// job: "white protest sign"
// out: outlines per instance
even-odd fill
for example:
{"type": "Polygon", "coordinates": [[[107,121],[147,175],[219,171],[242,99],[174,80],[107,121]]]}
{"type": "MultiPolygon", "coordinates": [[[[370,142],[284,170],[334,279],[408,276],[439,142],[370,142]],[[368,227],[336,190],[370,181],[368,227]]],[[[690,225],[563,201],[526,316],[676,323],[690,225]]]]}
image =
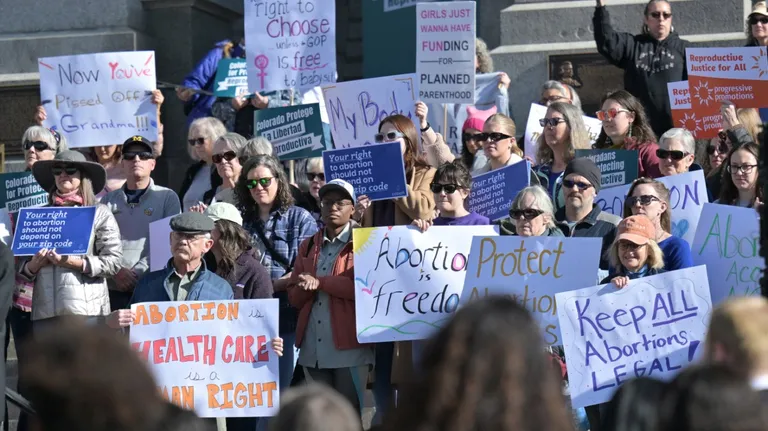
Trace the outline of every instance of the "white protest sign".
{"type": "Polygon", "coordinates": [[[455,2],[417,3],[416,60],[416,73],[419,78],[419,100],[428,103],[475,103],[475,1],[459,1],[455,2]]]}
{"type": "Polygon", "coordinates": [[[136,51],[39,58],[41,104],[45,107],[47,115],[44,125],[53,128],[66,137],[69,148],[76,148],[103,145],[119,145],[132,135],[140,135],[152,141],[157,140],[157,106],[151,103],[151,91],[156,88],[155,51],[136,51]]]}
{"type": "Polygon", "coordinates": [[[331,86],[323,87],[323,95],[330,121],[330,126],[335,148],[348,148],[374,144],[374,136],[378,131],[379,122],[390,115],[401,114],[412,119],[417,130],[420,129],[414,112],[417,91],[415,74],[408,74],[337,83],[331,86]]]}
{"type": "Polygon", "coordinates": [[[572,408],[578,408],[602,403],[609,400],[618,386],[630,379],[643,376],[667,380],[698,358],[700,344],[704,340],[712,307],[706,270],[703,265],[633,280],[625,288],[618,290],[612,283],[557,294],[559,320],[564,342],[565,355],[568,361],[569,384],[572,408]]]}
{"type": "MultiPolygon", "coordinates": [[[[536,103],[532,103],[529,113],[525,131],[525,155],[533,159],[535,164],[539,162],[536,161],[536,155],[538,147],[538,138],[543,132],[543,128],[538,121],[546,117],[547,107],[536,103]]],[[[595,118],[587,116],[583,116],[584,123],[590,138],[590,146],[594,144],[598,137],[602,129],[602,122],[595,118]]]]}
{"type": "MultiPolygon", "coordinates": [[[[684,239],[690,244],[692,243],[703,205],[708,203],[705,178],[702,170],[698,170],[681,174],[656,178],[656,180],[664,184],[670,191],[670,202],[672,210],[672,235],[684,239]]],[[[631,184],[627,185],[603,189],[599,193],[595,202],[602,210],[621,217],[626,196],[631,184]]]]}
{"type": "Polygon", "coordinates": [[[268,2],[247,0],[244,7],[245,29],[246,39],[253,42],[245,46],[248,69],[248,79],[249,89],[254,92],[271,91],[296,88],[303,89],[336,82],[335,2],[320,2],[316,0],[287,0],[280,2],[268,2]]]}
{"type": "Polygon", "coordinates": [[[149,239],[150,251],[149,255],[150,261],[150,272],[152,272],[164,269],[172,255],[170,247],[170,236],[171,232],[170,221],[174,216],[171,216],[149,223],[149,239]]]}
{"type": "Polygon", "coordinates": [[[135,316],[130,329],[130,344],[148,364],[163,397],[184,409],[194,410],[199,417],[261,417],[275,415],[279,406],[279,370],[278,357],[271,348],[271,339],[278,337],[278,320],[279,306],[277,299],[221,301],[149,302],[132,305],[135,316]]]}
{"type": "Polygon", "coordinates": [[[356,325],[359,342],[364,343],[415,340],[426,339],[451,318],[458,307],[460,295],[464,285],[465,270],[473,235],[498,235],[498,228],[493,226],[433,226],[423,233],[412,226],[387,227],[354,229],[355,287],[356,325]]]}
{"type": "Polygon", "coordinates": [[[470,301],[491,295],[509,295],[517,298],[534,316],[542,330],[544,342],[549,345],[563,345],[557,318],[556,293],[594,285],[597,278],[602,240],[597,238],[533,237],[507,236],[491,237],[475,236],[472,243],[461,302],[465,304],[470,301]]]}
{"type": "Polygon", "coordinates": [[[731,296],[760,296],[760,280],[764,266],[764,258],[759,255],[760,245],[760,230],[758,213],[754,209],[716,204],[705,204],[702,210],[695,236],[691,248],[694,265],[706,265],[710,283],[712,303],[716,305],[731,296]]]}

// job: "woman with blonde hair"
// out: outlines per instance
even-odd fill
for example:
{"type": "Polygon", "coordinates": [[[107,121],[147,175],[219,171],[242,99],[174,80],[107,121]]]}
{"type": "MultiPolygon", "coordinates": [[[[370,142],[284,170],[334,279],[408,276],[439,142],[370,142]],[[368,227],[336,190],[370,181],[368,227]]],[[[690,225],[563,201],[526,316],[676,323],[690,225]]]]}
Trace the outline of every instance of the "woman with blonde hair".
{"type": "Polygon", "coordinates": [[[516,131],[516,126],[513,120],[506,115],[497,113],[489,117],[484,124],[483,131],[477,139],[483,143],[483,149],[488,160],[486,164],[472,172],[473,176],[486,173],[522,161],[523,153],[521,149],[517,146],[515,135],[516,131]]]}
{"type": "Polygon", "coordinates": [[[539,120],[543,130],[537,141],[536,161],[540,164],[533,169],[542,185],[548,192],[555,206],[555,212],[565,206],[565,200],[561,189],[563,174],[567,165],[574,158],[576,149],[590,149],[589,135],[583,119],[583,113],[574,105],[563,102],[556,102],[549,105],[545,117],[539,120]]]}
{"type": "Polygon", "coordinates": [[[189,128],[188,137],[188,150],[190,157],[197,162],[187,169],[179,194],[182,204],[182,211],[186,211],[202,202],[205,194],[208,190],[217,188],[222,184],[222,180],[214,168],[212,159],[214,143],[227,132],[226,128],[218,119],[211,117],[202,117],[193,121],[189,128]]]}
{"type": "Polygon", "coordinates": [[[622,220],[618,226],[616,238],[608,251],[608,255],[613,273],[601,281],[601,284],[611,282],[619,289],[626,287],[630,280],[658,274],[665,272],[664,268],[664,256],[656,240],[657,236],[656,229],[653,223],[648,217],[641,215],[633,215],[622,220]]]}

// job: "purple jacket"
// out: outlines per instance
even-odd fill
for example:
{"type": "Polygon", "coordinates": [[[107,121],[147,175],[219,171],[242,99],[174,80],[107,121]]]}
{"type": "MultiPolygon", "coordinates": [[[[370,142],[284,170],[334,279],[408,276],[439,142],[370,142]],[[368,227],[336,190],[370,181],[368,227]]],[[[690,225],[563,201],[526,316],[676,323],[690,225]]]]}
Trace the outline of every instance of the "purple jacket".
{"type": "Polygon", "coordinates": [[[233,271],[224,278],[229,282],[233,289],[235,299],[261,299],[272,298],[273,294],[272,280],[268,271],[259,261],[259,253],[256,249],[250,248],[239,255],[236,261],[236,266],[233,271]]]}

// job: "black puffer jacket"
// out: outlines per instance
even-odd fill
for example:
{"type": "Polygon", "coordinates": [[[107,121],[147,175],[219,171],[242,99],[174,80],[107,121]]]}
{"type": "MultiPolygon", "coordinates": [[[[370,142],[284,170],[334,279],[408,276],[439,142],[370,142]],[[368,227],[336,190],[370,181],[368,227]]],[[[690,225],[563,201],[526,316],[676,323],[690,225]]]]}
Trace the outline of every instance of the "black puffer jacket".
{"type": "Polygon", "coordinates": [[[682,39],[674,32],[661,42],[648,35],[636,35],[615,31],[611,26],[608,10],[604,7],[597,7],[593,19],[594,35],[598,51],[611,63],[624,70],[624,83],[625,89],[639,99],[644,106],[655,134],[659,137],[673,126],[668,95],[667,83],[686,80],[687,74],[685,59],[685,50],[691,43],[682,39]]]}

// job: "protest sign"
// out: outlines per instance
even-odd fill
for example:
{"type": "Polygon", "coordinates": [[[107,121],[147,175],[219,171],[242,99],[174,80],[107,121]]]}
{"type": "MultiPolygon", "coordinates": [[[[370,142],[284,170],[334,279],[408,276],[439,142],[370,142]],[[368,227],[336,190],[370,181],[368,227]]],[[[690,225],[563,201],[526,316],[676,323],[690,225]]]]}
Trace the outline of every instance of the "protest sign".
{"type": "Polygon", "coordinates": [[[172,231],[170,225],[170,220],[175,216],[170,216],[163,219],[157,220],[149,224],[149,237],[150,251],[149,255],[150,263],[150,271],[156,271],[164,269],[172,255],[170,247],[170,235],[172,231]]]}
{"type": "Polygon", "coordinates": [[[759,215],[754,209],[715,204],[704,204],[691,249],[694,265],[706,265],[712,302],[714,306],[731,296],[760,296],[760,280],[764,266],[764,259],[759,255],[760,241],[759,215]]]}
{"type": "Polygon", "coordinates": [[[151,302],[134,304],[131,309],[135,316],[130,329],[130,344],[148,364],[163,397],[184,409],[195,411],[199,417],[261,417],[275,415],[279,406],[279,372],[278,357],[271,348],[271,340],[278,336],[278,299],[260,299],[256,300],[219,301],[151,302]]]}
{"type": "Polygon", "coordinates": [[[350,148],[373,144],[381,120],[391,115],[400,114],[412,119],[417,130],[421,130],[414,112],[416,100],[415,74],[400,75],[344,82],[323,88],[323,95],[329,117],[335,148],[350,148]]]}
{"type": "Polygon", "coordinates": [[[428,103],[475,103],[475,1],[459,1],[454,2],[418,3],[416,10],[417,15],[416,48],[416,73],[419,78],[419,100],[428,103]]]}
{"type": "MultiPolygon", "coordinates": [[[[532,103],[529,113],[524,134],[525,138],[525,155],[531,158],[536,163],[539,136],[543,133],[543,128],[538,121],[546,117],[547,107],[536,103],[532,103]]],[[[597,139],[602,129],[602,122],[595,118],[584,115],[582,117],[590,139],[590,145],[593,145],[597,139]]]]}
{"type": "Polygon", "coordinates": [[[469,209],[487,217],[493,221],[507,217],[513,201],[518,192],[530,184],[530,162],[523,161],[490,172],[473,177],[472,187],[467,202],[469,209]]]}
{"type": "Polygon", "coordinates": [[[14,172],[12,173],[0,174],[0,207],[4,208],[8,213],[12,214],[18,212],[21,208],[36,207],[48,204],[48,193],[40,187],[31,172],[14,172]]]}
{"type": "Polygon", "coordinates": [[[219,61],[215,78],[214,93],[216,97],[228,98],[232,98],[249,94],[248,88],[246,60],[237,58],[224,58],[219,61]]]}
{"type": "Polygon", "coordinates": [[[686,58],[691,104],[696,112],[701,108],[718,106],[721,100],[727,100],[732,102],[740,108],[761,108],[767,106],[768,94],[768,57],[766,53],[766,47],[730,47],[728,48],[686,48],[686,58]]]}
{"type": "Polygon", "coordinates": [[[720,112],[720,104],[711,104],[708,106],[700,107],[694,110],[691,104],[689,85],[688,81],[680,81],[667,83],[671,111],[674,127],[678,127],[686,129],[692,133],[696,139],[702,139],[711,138],[717,136],[718,130],[722,128],[722,116],[720,112]]]}
{"type": "Polygon", "coordinates": [[[13,225],[12,217],[6,209],[0,209],[0,241],[6,245],[11,246],[12,239],[13,225]]]}
{"type": "Polygon", "coordinates": [[[427,3],[436,1],[438,0],[381,0],[384,5],[384,12],[388,12],[414,6],[419,3],[427,3]]]}
{"type": "Polygon", "coordinates": [[[280,160],[289,160],[319,157],[326,148],[323,129],[320,114],[319,103],[304,105],[299,105],[258,110],[254,111],[254,131],[256,135],[265,137],[272,143],[276,154],[280,160]]]}
{"type": "Polygon", "coordinates": [[[521,302],[533,315],[542,330],[544,342],[549,345],[563,345],[557,318],[556,293],[594,285],[597,281],[598,267],[602,242],[600,238],[529,237],[511,236],[487,237],[474,236],[469,254],[464,288],[461,297],[461,304],[492,295],[509,295],[521,302]]]}
{"type": "Polygon", "coordinates": [[[704,339],[712,307],[706,269],[700,266],[632,280],[623,290],[609,284],[568,291],[556,294],[559,320],[564,342],[565,355],[568,361],[569,384],[572,408],[578,408],[607,402],[620,385],[630,379],[642,376],[665,380],[671,379],[675,374],[698,358],[702,351],[699,347],[704,339]]]}
{"type": "Polygon", "coordinates": [[[372,201],[404,197],[408,195],[406,186],[405,169],[400,144],[396,142],[372,145],[361,148],[352,148],[324,151],[323,156],[325,176],[327,181],[339,178],[348,182],[353,186],[357,196],[365,195],[372,201]]]}
{"type": "Polygon", "coordinates": [[[593,150],[575,150],[575,157],[586,157],[591,159],[597,165],[601,172],[601,186],[603,189],[632,183],[638,176],[639,163],[638,162],[638,151],[632,150],[595,149],[593,150]]]}
{"type": "Polygon", "coordinates": [[[103,53],[42,58],[38,60],[39,65],[41,104],[45,107],[47,115],[44,125],[54,129],[65,136],[70,148],[120,144],[132,135],[140,135],[152,141],[157,141],[157,106],[151,103],[151,92],[156,86],[155,60],[154,51],[103,53]]]}
{"type": "Polygon", "coordinates": [[[259,42],[246,44],[248,86],[251,91],[258,92],[291,89],[302,89],[325,85],[336,81],[336,40],[335,3],[312,0],[287,0],[280,2],[246,1],[244,8],[245,35],[247,40],[259,42]]]}
{"type": "Polygon", "coordinates": [[[462,127],[468,116],[470,111],[483,113],[485,117],[489,116],[493,113],[500,113],[509,114],[509,102],[506,89],[499,88],[500,73],[475,74],[475,97],[474,104],[447,104],[432,103],[428,104],[428,121],[433,129],[442,135],[446,143],[454,154],[461,155],[462,143],[462,127]]]}
{"type": "Polygon", "coordinates": [[[87,255],[92,238],[96,207],[46,207],[44,208],[24,208],[19,211],[15,231],[12,249],[15,256],[30,256],[36,254],[42,248],[54,249],[58,255],[87,255]]]}
{"type": "Polygon", "coordinates": [[[353,230],[355,269],[355,303],[358,340],[363,343],[415,340],[428,338],[452,317],[459,304],[459,300],[464,284],[465,271],[473,235],[493,236],[498,235],[498,228],[491,226],[433,226],[423,233],[412,227],[395,225],[395,227],[361,228],[353,230]]]}
{"type": "MultiPolygon", "coordinates": [[[[672,230],[671,234],[685,240],[691,245],[698,224],[701,211],[704,204],[708,203],[708,197],[704,175],[702,169],[677,175],[661,177],[655,179],[664,184],[670,191],[670,203],[672,211],[672,230]]],[[[631,185],[628,185],[604,189],[599,192],[595,202],[603,211],[623,217],[623,208],[627,193],[631,185]]]]}

